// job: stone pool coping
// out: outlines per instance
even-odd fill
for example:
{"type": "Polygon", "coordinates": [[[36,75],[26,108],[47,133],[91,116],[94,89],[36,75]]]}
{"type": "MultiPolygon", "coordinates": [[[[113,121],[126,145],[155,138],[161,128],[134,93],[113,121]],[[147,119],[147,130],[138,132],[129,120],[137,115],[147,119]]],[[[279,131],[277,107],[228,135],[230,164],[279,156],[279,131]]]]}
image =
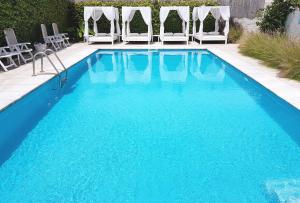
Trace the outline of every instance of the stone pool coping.
{"type": "MultiPolygon", "coordinates": [[[[136,44],[126,44],[122,43],[113,45],[107,44],[100,44],[88,45],[85,43],[77,43],[66,49],[62,50],[57,53],[67,68],[69,68],[73,65],[92,53],[99,49],[206,49],[221,58],[265,87],[295,107],[300,110],[300,82],[288,79],[278,77],[278,70],[269,68],[261,64],[258,60],[241,55],[238,50],[238,45],[232,44],[227,45],[221,44],[208,44],[200,45],[192,41],[189,45],[179,44],[161,45],[161,43],[154,43],[150,45],[136,44]]],[[[46,72],[37,76],[32,76],[32,63],[29,63],[7,72],[0,72],[0,112],[40,86],[55,76],[55,73],[48,62],[44,64],[46,72]]],[[[58,70],[63,71],[62,66],[58,70]]],[[[39,63],[37,63],[37,70],[39,67],[39,63]]]]}

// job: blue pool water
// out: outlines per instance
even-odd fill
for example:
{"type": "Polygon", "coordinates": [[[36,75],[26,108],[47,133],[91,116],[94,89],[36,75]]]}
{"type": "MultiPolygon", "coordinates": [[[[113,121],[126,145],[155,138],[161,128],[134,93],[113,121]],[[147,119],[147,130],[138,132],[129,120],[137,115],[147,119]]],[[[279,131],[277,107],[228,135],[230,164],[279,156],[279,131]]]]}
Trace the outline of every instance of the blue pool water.
{"type": "Polygon", "coordinates": [[[300,179],[300,112],[292,107],[222,60],[205,50],[149,51],[145,50],[125,51],[98,51],[77,64],[71,69],[69,81],[63,89],[57,88],[57,78],[50,81],[0,114],[0,202],[154,202],[257,202],[261,203],[271,201],[270,195],[267,191],[267,185],[273,181],[292,181],[300,179]]]}

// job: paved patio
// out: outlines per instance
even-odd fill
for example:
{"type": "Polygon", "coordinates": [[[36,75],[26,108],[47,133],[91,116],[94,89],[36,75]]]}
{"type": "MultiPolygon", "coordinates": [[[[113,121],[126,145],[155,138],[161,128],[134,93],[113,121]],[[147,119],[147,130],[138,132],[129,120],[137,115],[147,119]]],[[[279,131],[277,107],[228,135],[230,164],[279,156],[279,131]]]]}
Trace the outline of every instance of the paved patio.
{"type": "MultiPolygon", "coordinates": [[[[113,45],[107,44],[100,44],[88,45],[85,43],[77,43],[66,49],[62,50],[57,53],[67,68],[68,68],[92,53],[98,49],[180,49],[201,49],[205,48],[212,52],[252,78],[300,110],[300,82],[278,77],[278,70],[273,69],[266,67],[256,60],[239,54],[238,45],[228,44],[230,45],[218,44],[214,44],[200,45],[192,41],[189,45],[182,44],[182,45],[175,44],[165,45],[162,46],[161,43],[155,43],[150,45],[132,44],[117,44],[113,45]]],[[[50,79],[55,76],[55,72],[48,62],[45,59],[44,67],[46,72],[37,76],[32,76],[32,63],[29,63],[7,72],[0,72],[0,111],[1,111],[41,85],[50,79]]],[[[37,65],[37,71],[39,71],[40,65],[38,60],[37,65]]],[[[62,71],[62,67],[58,67],[62,71]]]]}

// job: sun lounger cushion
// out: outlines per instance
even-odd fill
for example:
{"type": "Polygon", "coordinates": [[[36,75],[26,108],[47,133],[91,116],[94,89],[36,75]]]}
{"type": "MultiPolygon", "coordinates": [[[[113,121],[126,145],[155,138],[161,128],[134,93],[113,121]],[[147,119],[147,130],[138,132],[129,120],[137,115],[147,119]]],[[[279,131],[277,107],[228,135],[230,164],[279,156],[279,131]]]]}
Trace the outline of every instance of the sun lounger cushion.
{"type": "Polygon", "coordinates": [[[183,33],[174,33],[174,36],[185,36],[185,34],[183,33]]]}
{"type": "Polygon", "coordinates": [[[173,36],[175,34],[171,32],[168,32],[163,34],[166,36],[173,36]]]}

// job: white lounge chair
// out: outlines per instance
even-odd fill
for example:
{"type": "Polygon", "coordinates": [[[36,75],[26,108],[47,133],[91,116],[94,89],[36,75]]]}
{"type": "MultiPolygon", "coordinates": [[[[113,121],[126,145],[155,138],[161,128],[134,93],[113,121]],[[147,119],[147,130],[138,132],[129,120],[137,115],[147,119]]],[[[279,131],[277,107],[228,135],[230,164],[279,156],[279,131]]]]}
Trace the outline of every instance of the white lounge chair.
{"type": "Polygon", "coordinates": [[[160,10],[160,37],[162,44],[167,41],[174,41],[178,42],[182,41],[187,43],[188,45],[189,37],[189,7],[187,6],[176,6],[172,7],[161,7],[160,10]],[[179,15],[182,20],[182,33],[165,33],[164,26],[164,24],[167,18],[170,11],[171,11],[173,10],[177,11],[179,15]]]}
{"type": "Polygon", "coordinates": [[[17,67],[17,66],[13,59],[12,58],[13,56],[17,56],[20,57],[20,53],[18,52],[9,52],[9,47],[0,47],[0,65],[3,69],[4,71],[8,71],[8,68],[13,67],[17,67]],[[7,64],[5,65],[1,60],[1,59],[5,59],[7,60],[7,64]]]}
{"type": "Polygon", "coordinates": [[[120,34],[119,17],[119,13],[117,8],[111,7],[84,7],[84,21],[85,25],[84,36],[85,40],[89,43],[102,42],[110,42],[114,45],[114,41],[119,40],[120,34]],[[106,18],[110,21],[110,33],[98,33],[97,21],[99,21],[101,17],[104,14],[106,18]],[[92,18],[94,23],[93,28],[95,35],[89,35],[88,21],[91,17],[92,18]]]}
{"type": "Polygon", "coordinates": [[[62,37],[56,36],[52,35],[54,36],[48,36],[47,30],[45,25],[43,24],[41,24],[41,28],[43,37],[45,43],[49,46],[49,45],[53,47],[55,51],[57,51],[62,48],[65,47],[66,47],[64,43],[64,39],[62,37]]]}
{"type": "Polygon", "coordinates": [[[152,19],[151,8],[149,7],[122,7],[122,40],[125,42],[148,42],[149,45],[152,40],[152,32],[153,34],[152,27],[152,19]],[[143,19],[146,24],[148,28],[148,32],[146,33],[131,33],[130,30],[130,23],[132,20],[136,11],[140,11],[143,19]]]}
{"type": "Polygon", "coordinates": [[[68,46],[66,47],[70,46],[69,40],[68,33],[60,33],[58,27],[56,23],[52,23],[53,32],[55,36],[58,36],[62,38],[63,40],[64,38],[64,42],[65,46],[68,46]]]}
{"type": "Polygon", "coordinates": [[[4,32],[7,44],[10,50],[10,52],[15,53],[19,53],[18,56],[19,54],[18,60],[20,64],[20,59],[25,63],[32,60],[33,58],[32,49],[29,48],[28,45],[32,44],[28,42],[24,43],[18,43],[14,30],[10,28],[8,28],[4,30],[4,32]]]}
{"type": "Polygon", "coordinates": [[[227,44],[228,35],[229,31],[230,7],[228,6],[202,6],[200,7],[195,7],[193,11],[193,39],[198,39],[201,45],[203,41],[225,41],[225,44],[227,44]],[[210,12],[216,20],[215,23],[215,31],[211,32],[204,32],[203,29],[203,23],[205,19],[210,12]],[[224,32],[219,32],[219,21],[221,17],[225,22],[225,27],[223,31],[224,32]],[[197,32],[196,27],[196,21],[199,20],[200,22],[199,30],[197,32]]]}

